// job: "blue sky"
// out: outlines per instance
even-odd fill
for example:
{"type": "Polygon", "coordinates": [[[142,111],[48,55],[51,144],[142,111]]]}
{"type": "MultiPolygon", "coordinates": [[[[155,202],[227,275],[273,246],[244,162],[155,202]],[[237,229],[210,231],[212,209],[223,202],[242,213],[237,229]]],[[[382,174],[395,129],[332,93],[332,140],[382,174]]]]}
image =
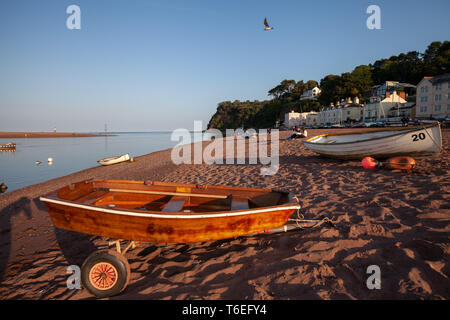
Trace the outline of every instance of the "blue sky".
{"type": "Polygon", "coordinates": [[[218,102],[226,100],[267,100],[267,91],[284,79],[306,80],[313,79],[318,81],[328,74],[339,74],[352,70],[356,66],[412,50],[423,52],[431,41],[450,40],[450,0],[417,1],[413,0],[377,1],[348,0],[336,1],[313,1],[211,0],[207,1],[143,0],[62,0],[44,1],[2,0],[0,4],[0,131],[48,131],[56,127],[58,131],[102,131],[106,122],[111,131],[153,131],[180,128],[193,129],[193,120],[203,120],[204,127],[216,109],[218,102]],[[81,30],[69,30],[66,26],[66,8],[74,3],[81,8],[81,30]],[[382,30],[368,30],[366,8],[372,4],[380,6],[382,30]],[[269,32],[263,32],[264,16],[275,29],[269,32]]]}

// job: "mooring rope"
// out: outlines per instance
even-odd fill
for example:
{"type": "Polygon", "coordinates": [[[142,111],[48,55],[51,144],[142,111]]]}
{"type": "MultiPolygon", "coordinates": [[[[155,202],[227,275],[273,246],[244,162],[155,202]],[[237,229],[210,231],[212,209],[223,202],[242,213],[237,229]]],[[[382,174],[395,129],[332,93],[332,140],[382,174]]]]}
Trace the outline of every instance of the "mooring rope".
{"type": "Polygon", "coordinates": [[[435,145],[439,148],[440,151],[442,151],[442,145],[438,145],[437,143],[432,136],[428,131],[426,127],[424,126],[423,128],[427,134],[431,139],[435,145]]]}
{"type": "MultiPolygon", "coordinates": [[[[295,219],[288,219],[288,221],[293,221],[296,223],[297,227],[301,229],[311,228],[315,228],[325,223],[332,223],[332,220],[327,217],[320,219],[316,220],[312,219],[304,219],[304,216],[300,213],[300,209],[297,209],[297,218],[295,219]]],[[[293,199],[295,199],[299,204],[300,202],[298,198],[299,197],[294,196],[293,199]]]]}
{"type": "Polygon", "coordinates": [[[327,222],[332,223],[332,220],[328,219],[330,218],[325,217],[325,218],[318,220],[297,219],[288,219],[288,221],[293,221],[296,223],[297,227],[301,229],[314,228],[318,227],[327,222]]]}

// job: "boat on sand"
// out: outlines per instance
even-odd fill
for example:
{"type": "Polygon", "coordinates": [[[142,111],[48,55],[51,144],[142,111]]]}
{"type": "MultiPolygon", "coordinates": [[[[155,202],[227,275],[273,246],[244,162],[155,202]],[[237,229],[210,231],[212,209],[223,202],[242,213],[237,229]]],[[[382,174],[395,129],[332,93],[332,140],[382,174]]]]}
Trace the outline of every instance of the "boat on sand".
{"type": "Polygon", "coordinates": [[[39,198],[46,206],[55,227],[88,234],[117,239],[108,243],[116,246],[116,250],[110,249],[96,251],[87,257],[81,267],[81,279],[84,287],[96,297],[109,297],[120,293],[125,289],[130,279],[130,266],[124,255],[128,250],[136,247],[141,241],[161,243],[186,243],[224,239],[247,235],[280,232],[303,228],[303,224],[295,226],[285,225],[289,218],[300,206],[289,193],[270,189],[255,189],[186,184],[155,182],[110,180],[89,180],[71,184],[39,198]],[[128,245],[122,249],[121,239],[130,241],[128,245]]]}
{"type": "Polygon", "coordinates": [[[98,162],[103,165],[110,165],[119,163],[127,161],[131,160],[130,159],[130,157],[128,153],[126,154],[125,154],[117,156],[104,158],[97,161],[98,162]]]}
{"type": "Polygon", "coordinates": [[[423,126],[396,128],[388,128],[378,129],[371,131],[352,132],[320,135],[304,141],[305,147],[320,155],[332,158],[347,159],[361,159],[368,156],[376,158],[388,158],[398,156],[405,156],[416,157],[439,154],[442,146],[442,136],[439,121],[430,125],[423,126]]]}
{"type": "Polygon", "coordinates": [[[12,142],[5,144],[0,144],[0,150],[15,150],[16,148],[16,144],[12,142]]]}
{"type": "Polygon", "coordinates": [[[300,206],[289,193],[267,189],[255,189],[156,182],[109,180],[88,180],[67,186],[40,198],[45,204],[53,222],[56,227],[73,231],[110,238],[161,243],[186,243],[226,239],[283,226],[287,220],[300,206]]]}

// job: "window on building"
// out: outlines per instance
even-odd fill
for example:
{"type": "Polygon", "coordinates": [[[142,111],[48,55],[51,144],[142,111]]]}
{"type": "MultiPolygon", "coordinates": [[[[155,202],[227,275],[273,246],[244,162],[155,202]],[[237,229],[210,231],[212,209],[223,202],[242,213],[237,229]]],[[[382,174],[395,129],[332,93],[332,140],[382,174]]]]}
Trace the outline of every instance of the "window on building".
{"type": "Polygon", "coordinates": [[[442,94],[436,94],[435,97],[435,101],[441,101],[442,99],[442,94]]]}
{"type": "Polygon", "coordinates": [[[427,102],[427,96],[423,96],[422,98],[421,96],[421,102],[427,102]]]}
{"type": "Polygon", "coordinates": [[[441,110],[441,105],[435,105],[434,108],[435,113],[436,112],[440,112],[441,110]]]}
{"type": "Polygon", "coordinates": [[[450,111],[450,104],[447,104],[447,111],[450,111]]]}
{"type": "Polygon", "coordinates": [[[428,87],[427,86],[423,86],[422,88],[421,86],[421,92],[423,93],[427,93],[428,91],[428,87]]]}
{"type": "Polygon", "coordinates": [[[436,90],[441,90],[442,88],[442,83],[438,84],[436,84],[435,89],[436,90]]]}
{"type": "Polygon", "coordinates": [[[423,113],[427,112],[427,106],[421,106],[420,108],[420,112],[423,113]]]}

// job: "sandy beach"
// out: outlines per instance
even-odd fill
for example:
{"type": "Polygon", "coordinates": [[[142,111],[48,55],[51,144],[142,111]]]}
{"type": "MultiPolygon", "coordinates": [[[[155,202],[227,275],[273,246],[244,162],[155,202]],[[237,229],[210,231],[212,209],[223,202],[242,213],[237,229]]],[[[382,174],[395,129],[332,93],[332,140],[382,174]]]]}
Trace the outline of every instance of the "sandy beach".
{"type": "Polygon", "coordinates": [[[96,134],[82,133],[60,132],[4,132],[0,131],[0,138],[62,138],[85,137],[108,136],[113,136],[109,134],[96,134]]]}
{"type": "MultiPolygon", "coordinates": [[[[341,161],[322,158],[305,148],[301,139],[280,141],[280,169],[274,176],[260,176],[261,165],[174,165],[170,159],[170,149],[135,158],[135,162],[92,168],[8,193],[0,196],[0,299],[94,299],[86,290],[69,290],[66,286],[68,265],[80,265],[92,251],[108,247],[105,239],[55,228],[39,196],[73,182],[89,179],[116,179],[161,181],[245,187],[285,189],[297,196],[302,207],[301,214],[307,219],[329,218],[332,222],[315,229],[278,234],[252,236],[212,242],[189,244],[144,244],[126,254],[132,270],[130,283],[122,294],[111,299],[317,299],[450,299],[450,246],[449,145],[450,129],[443,129],[443,150],[438,156],[417,160],[417,168],[408,173],[381,169],[367,170],[362,168],[360,161],[341,161]],[[379,265],[381,272],[381,290],[369,290],[366,285],[367,269],[371,265],[379,265]]],[[[326,130],[308,130],[309,137],[342,129],[326,130]]],[[[280,132],[280,139],[285,137],[291,132],[280,132]]]]}

